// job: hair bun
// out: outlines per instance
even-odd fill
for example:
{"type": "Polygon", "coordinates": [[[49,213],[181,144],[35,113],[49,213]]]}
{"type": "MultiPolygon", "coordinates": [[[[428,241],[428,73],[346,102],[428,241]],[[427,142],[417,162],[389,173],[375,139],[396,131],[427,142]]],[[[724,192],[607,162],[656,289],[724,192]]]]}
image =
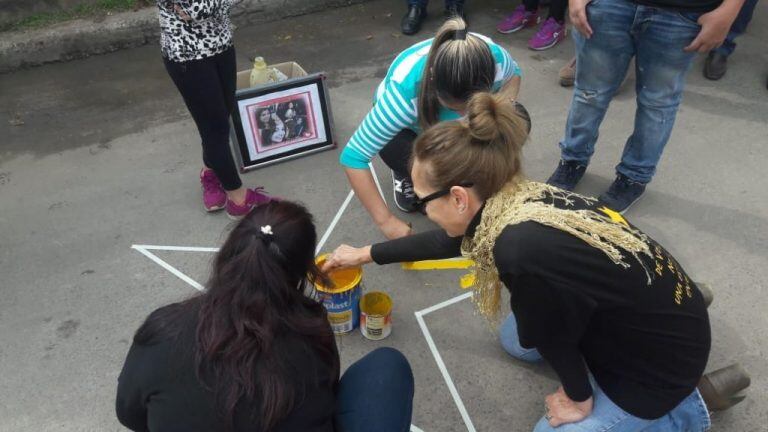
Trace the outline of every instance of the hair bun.
{"type": "Polygon", "coordinates": [[[476,140],[486,142],[493,141],[500,137],[501,131],[499,125],[499,102],[490,92],[477,92],[468,100],[466,111],[468,120],[469,134],[476,140]]]}

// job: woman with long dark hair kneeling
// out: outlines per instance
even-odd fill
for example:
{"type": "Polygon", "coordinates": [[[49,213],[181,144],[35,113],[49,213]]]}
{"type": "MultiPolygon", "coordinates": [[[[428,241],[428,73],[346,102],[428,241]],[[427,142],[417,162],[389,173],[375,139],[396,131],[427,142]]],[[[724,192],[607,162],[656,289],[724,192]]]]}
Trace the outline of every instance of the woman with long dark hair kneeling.
{"type": "Polygon", "coordinates": [[[216,257],[206,291],[188,300],[163,307],[151,313],[136,333],[118,382],[116,408],[119,421],[134,431],[302,431],[306,432],[359,431],[409,431],[414,387],[412,372],[406,359],[395,349],[379,348],[353,364],[339,381],[339,354],[323,306],[305,295],[313,282],[323,278],[314,262],[316,232],[311,215],[301,205],[285,201],[268,203],[254,209],[236,226],[216,257]],[[366,399],[371,394],[377,395],[375,403],[366,399]]]}

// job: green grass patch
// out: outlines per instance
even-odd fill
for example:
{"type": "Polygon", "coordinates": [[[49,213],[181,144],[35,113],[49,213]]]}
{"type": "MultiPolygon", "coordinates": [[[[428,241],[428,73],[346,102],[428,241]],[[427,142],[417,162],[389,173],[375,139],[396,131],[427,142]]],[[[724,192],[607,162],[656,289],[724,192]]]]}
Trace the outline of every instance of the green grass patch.
{"type": "Polygon", "coordinates": [[[96,3],[90,4],[80,4],[70,9],[65,10],[37,13],[13,23],[6,24],[0,28],[0,31],[7,31],[40,28],[54,24],[75,19],[95,17],[102,16],[112,12],[120,12],[135,9],[139,7],[143,7],[153,3],[143,0],[100,0],[96,3]]]}

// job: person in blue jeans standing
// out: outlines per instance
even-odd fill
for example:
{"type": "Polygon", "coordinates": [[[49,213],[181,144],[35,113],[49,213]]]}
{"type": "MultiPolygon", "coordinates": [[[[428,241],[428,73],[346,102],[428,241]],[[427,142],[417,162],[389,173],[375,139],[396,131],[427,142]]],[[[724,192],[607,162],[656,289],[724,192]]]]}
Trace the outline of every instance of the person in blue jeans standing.
{"type": "MultiPolygon", "coordinates": [[[[401,29],[403,34],[408,35],[412,35],[418,33],[424,20],[427,18],[427,10],[428,0],[407,0],[408,8],[407,12],[401,21],[401,29]]],[[[444,14],[446,19],[457,17],[465,18],[464,5],[464,0],[445,0],[445,9],[444,14]]]]}
{"type": "Polygon", "coordinates": [[[714,80],[718,80],[724,76],[727,70],[727,59],[734,51],[736,47],[735,39],[746,31],[748,25],[752,18],[754,10],[758,0],[746,0],[731,27],[722,45],[710,52],[705,63],[704,71],[704,75],[707,79],[714,80]]]}
{"type": "Polygon", "coordinates": [[[622,213],[642,195],[654,174],[664,148],[671,134],[683,91],[686,75],[697,52],[707,53],[722,43],[744,0],[570,0],[569,13],[576,30],[573,34],[577,55],[575,89],[561,146],[561,162],[547,182],[564,190],[573,190],[584,174],[594,151],[600,125],[614,95],[625,77],[631,59],[635,56],[637,105],[633,131],[625,145],[615,181],[598,199],[605,205],[622,213]]]}

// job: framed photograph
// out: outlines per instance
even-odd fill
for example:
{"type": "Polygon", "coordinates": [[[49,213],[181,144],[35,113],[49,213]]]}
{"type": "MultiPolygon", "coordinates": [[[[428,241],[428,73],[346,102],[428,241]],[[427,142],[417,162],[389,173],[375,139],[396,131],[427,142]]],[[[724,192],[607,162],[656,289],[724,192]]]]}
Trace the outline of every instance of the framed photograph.
{"type": "Polygon", "coordinates": [[[325,76],[321,74],[314,74],[277,83],[236,91],[236,105],[232,118],[234,139],[243,171],[256,168],[335,147],[332,118],[325,83],[325,76]]]}

